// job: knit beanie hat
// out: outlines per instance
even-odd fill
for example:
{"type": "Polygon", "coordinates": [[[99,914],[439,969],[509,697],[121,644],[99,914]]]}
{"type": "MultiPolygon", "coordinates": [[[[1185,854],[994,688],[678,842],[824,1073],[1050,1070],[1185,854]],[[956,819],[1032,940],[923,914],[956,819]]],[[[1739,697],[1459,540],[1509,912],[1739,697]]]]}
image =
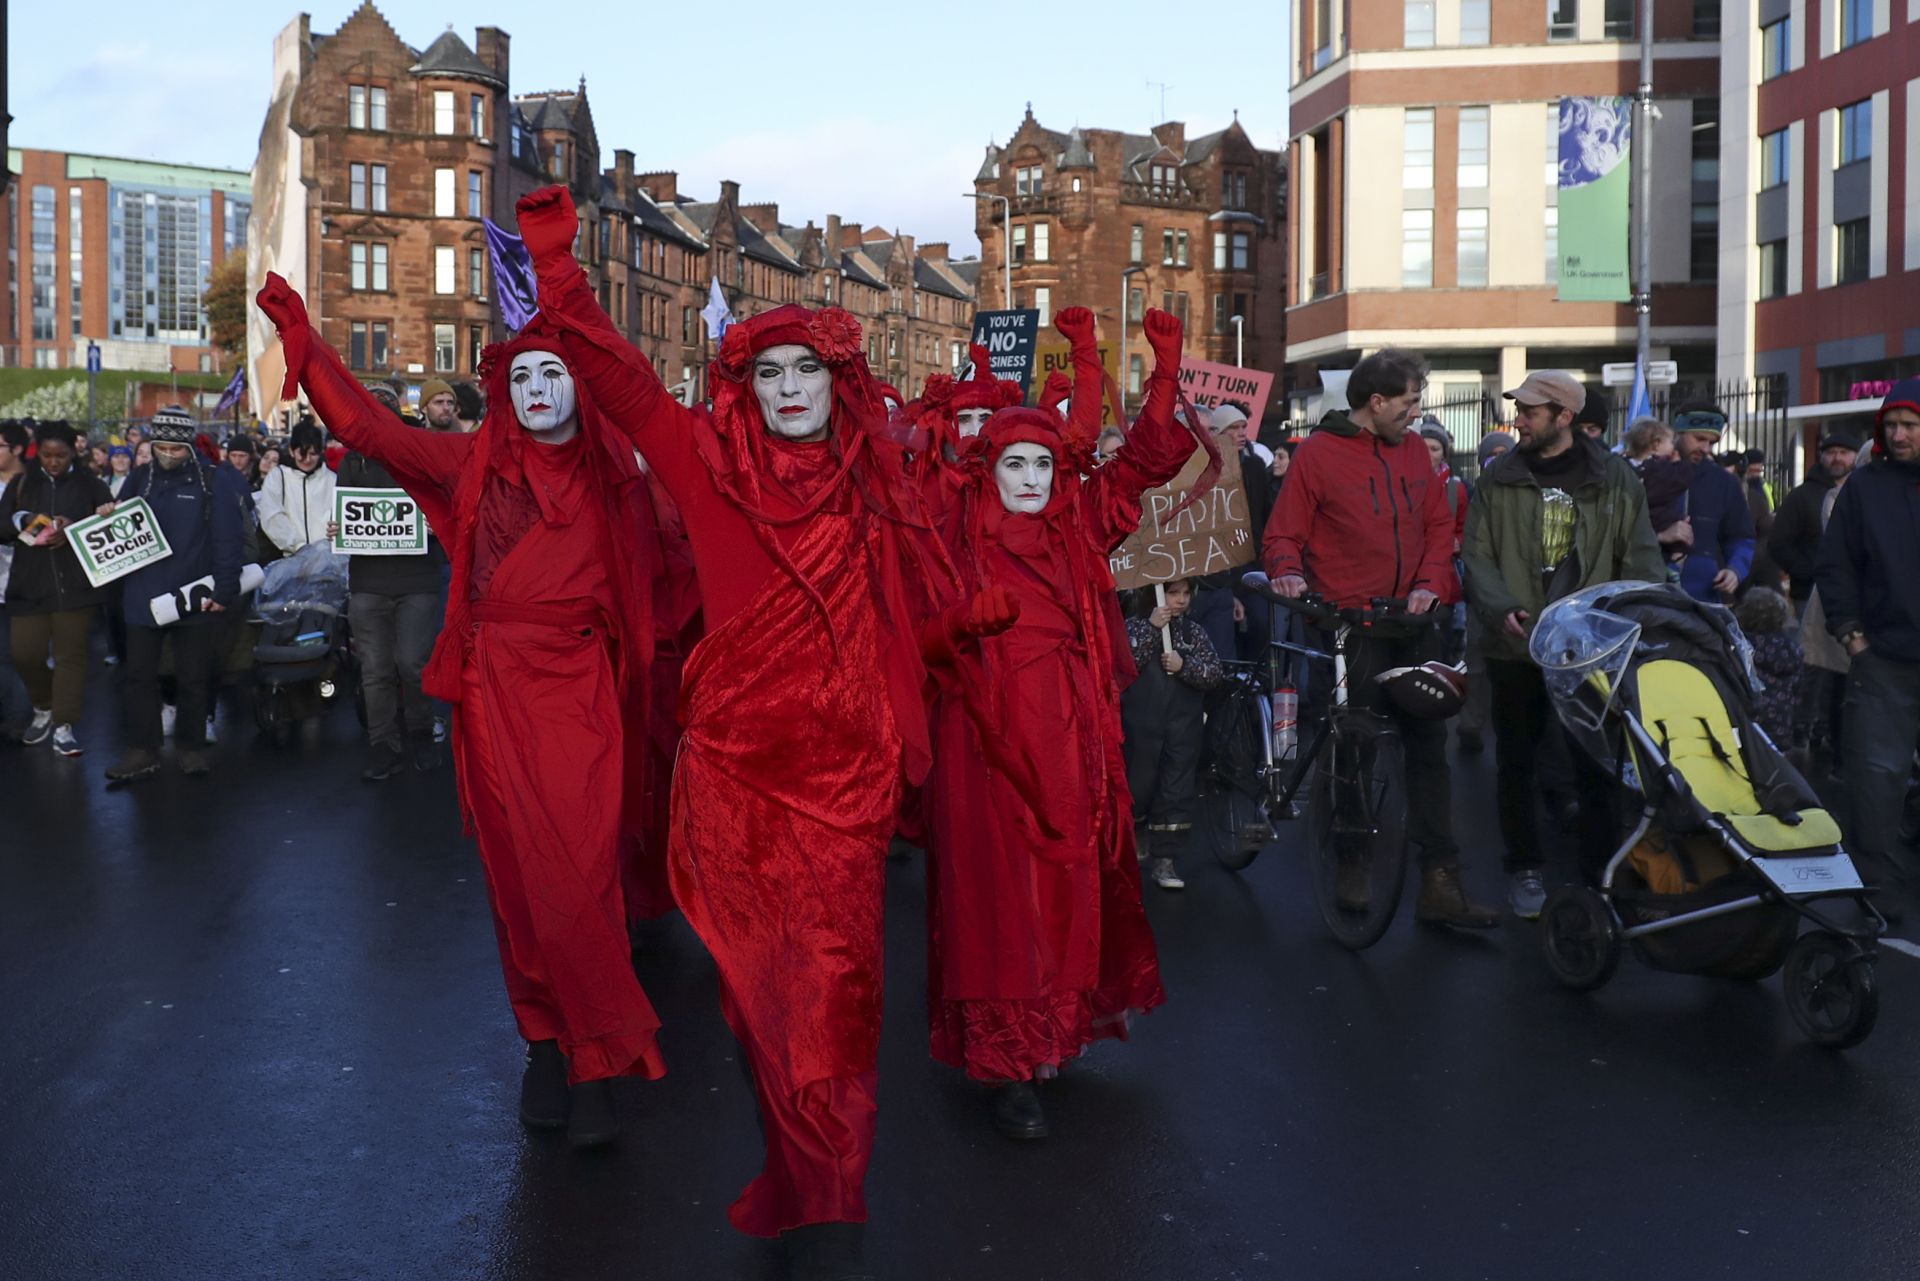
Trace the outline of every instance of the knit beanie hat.
{"type": "Polygon", "coordinates": [[[170,406],[157,411],[149,422],[150,438],[157,443],[192,445],[199,426],[185,408],[170,406]]]}
{"type": "Polygon", "coordinates": [[[1510,452],[1516,444],[1516,438],[1512,434],[1502,431],[1493,431],[1485,434],[1478,443],[1476,450],[1478,463],[1483,468],[1488,464],[1496,447],[1510,452]]]}

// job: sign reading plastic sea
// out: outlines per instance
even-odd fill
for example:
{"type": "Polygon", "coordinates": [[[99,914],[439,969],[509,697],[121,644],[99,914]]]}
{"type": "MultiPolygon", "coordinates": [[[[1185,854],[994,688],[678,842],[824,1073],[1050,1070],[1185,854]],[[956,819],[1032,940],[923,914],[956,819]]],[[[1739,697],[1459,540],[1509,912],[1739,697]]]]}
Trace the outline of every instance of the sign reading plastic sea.
{"type": "Polygon", "coordinates": [[[1238,441],[1229,433],[1215,438],[1223,456],[1223,470],[1215,486],[1183,512],[1173,513],[1198,481],[1208,459],[1200,447],[1171,484],[1146,492],[1143,498],[1143,520],[1138,530],[1110,554],[1110,566],[1118,588],[1139,587],[1228,570],[1258,559],[1258,550],[1253,541],[1239,461],[1238,441]]]}
{"type": "Polygon", "coordinates": [[[417,503],[401,489],[337,487],[335,500],[333,550],[340,555],[420,555],[428,550],[428,527],[417,503]]]}
{"type": "Polygon", "coordinates": [[[990,372],[997,378],[1017,382],[1024,396],[1029,392],[1039,328],[1039,313],[1036,308],[976,312],[971,339],[973,344],[985,347],[988,351],[990,372]]]}
{"type": "Polygon", "coordinates": [[[90,517],[66,527],[66,536],[92,586],[98,587],[122,578],[139,568],[170,556],[171,550],[151,509],[144,499],[137,498],[119,503],[109,515],[90,517]]]}

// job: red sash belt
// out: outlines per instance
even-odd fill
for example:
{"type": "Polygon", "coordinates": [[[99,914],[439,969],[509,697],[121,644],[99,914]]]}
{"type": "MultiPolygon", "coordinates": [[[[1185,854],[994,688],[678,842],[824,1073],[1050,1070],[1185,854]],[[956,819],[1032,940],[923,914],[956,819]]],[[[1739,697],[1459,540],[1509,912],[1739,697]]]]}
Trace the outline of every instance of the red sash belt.
{"type": "Polygon", "coordinates": [[[512,623],[555,626],[565,628],[602,625],[604,619],[603,610],[590,603],[575,605],[549,605],[483,600],[472,602],[470,609],[471,619],[477,623],[512,623]]]}

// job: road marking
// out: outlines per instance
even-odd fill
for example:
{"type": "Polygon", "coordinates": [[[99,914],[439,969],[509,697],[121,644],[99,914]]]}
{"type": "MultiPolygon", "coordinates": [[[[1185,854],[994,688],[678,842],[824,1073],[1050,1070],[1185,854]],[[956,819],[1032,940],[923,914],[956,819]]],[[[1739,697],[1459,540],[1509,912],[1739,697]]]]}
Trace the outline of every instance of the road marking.
{"type": "Polygon", "coordinates": [[[1883,937],[1881,941],[1882,945],[1913,957],[1920,958],[1920,945],[1903,939],[1888,937],[1883,937]]]}

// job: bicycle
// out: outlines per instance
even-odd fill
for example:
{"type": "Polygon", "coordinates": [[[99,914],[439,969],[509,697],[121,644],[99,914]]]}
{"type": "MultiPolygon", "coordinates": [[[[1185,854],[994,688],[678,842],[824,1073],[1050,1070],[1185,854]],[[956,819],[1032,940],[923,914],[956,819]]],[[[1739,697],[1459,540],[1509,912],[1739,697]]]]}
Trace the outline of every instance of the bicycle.
{"type": "Polygon", "coordinates": [[[1319,915],[1337,942],[1354,951],[1376,944],[1392,923],[1404,890],[1408,851],[1404,754],[1400,732],[1393,718],[1348,700],[1347,667],[1354,642],[1366,636],[1412,637],[1432,625],[1433,616],[1408,613],[1405,599],[1375,598],[1365,606],[1338,608],[1312,592],[1295,599],[1280,594],[1262,572],[1246,574],[1244,583],[1274,609],[1285,608],[1333,635],[1332,653],[1285,640],[1276,614],[1268,660],[1271,689],[1280,689],[1288,654],[1330,667],[1329,695],[1309,741],[1290,759],[1267,734],[1265,781],[1267,814],[1276,825],[1299,818],[1303,811],[1294,801],[1309,782],[1304,810],[1308,823],[1311,880],[1319,915]]]}

